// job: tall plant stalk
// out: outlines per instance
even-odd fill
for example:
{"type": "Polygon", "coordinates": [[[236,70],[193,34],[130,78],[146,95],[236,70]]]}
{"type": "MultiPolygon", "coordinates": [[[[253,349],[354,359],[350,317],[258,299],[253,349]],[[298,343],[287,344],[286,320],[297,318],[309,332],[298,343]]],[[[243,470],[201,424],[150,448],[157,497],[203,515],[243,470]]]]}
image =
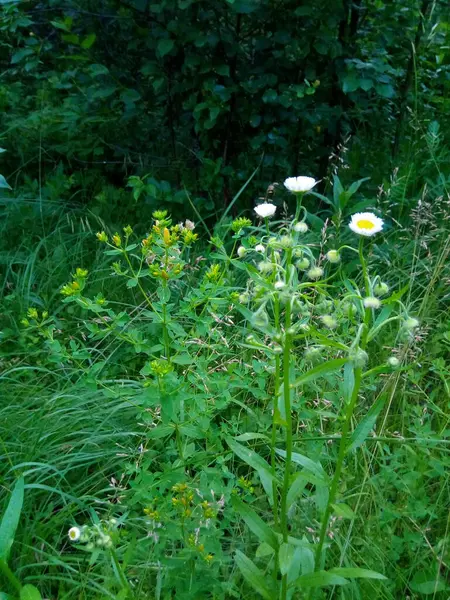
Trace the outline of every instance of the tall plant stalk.
{"type": "MultiPolygon", "coordinates": [[[[288,512],[287,499],[289,488],[292,457],[292,445],[293,441],[292,430],[291,397],[290,367],[292,344],[291,323],[292,319],[291,302],[290,297],[286,303],[284,327],[283,362],[282,366],[284,410],[285,414],[285,440],[286,452],[283,482],[280,506],[280,520],[283,543],[287,543],[289,535],[288,524],[288,512]]],[[[286,600],[287,596],[287,574],[282,575],[282,582],[281,599],[286,600]]],[[[292,251],[287,251],[286,271],[289,278],[292,256],[292,251]]]]}
{"type": "MultiPolygon", "coordinates": [[[[327,533],[333,505],[336,500],[337,494],[348,446],[348,436],[361,385],[362,377],[362,367],[357,365],[354,369],[354,382],[350,400],[345,410],[344,419],[340,440],[338,456],[335,471],[331,484],[327,503],[324,514],[322,519],[318,542],[315,554],[315,568],[319,570],[322,566],[322,554],[325,540],[327,533]]],[[[370,282],[367,269],[367,265],[364,257],[363,248],[364,239],[361,236],[358,249],[362,270],[366,296],[370,296],[370,282]]],[[[367,345],[367,338],[370,319],[371,309],[366,308],[364,314],[364,320],[360,347],[364,352],[367,345]]],[[[312,598],[312,591],[308,597],[312,598]]]]}

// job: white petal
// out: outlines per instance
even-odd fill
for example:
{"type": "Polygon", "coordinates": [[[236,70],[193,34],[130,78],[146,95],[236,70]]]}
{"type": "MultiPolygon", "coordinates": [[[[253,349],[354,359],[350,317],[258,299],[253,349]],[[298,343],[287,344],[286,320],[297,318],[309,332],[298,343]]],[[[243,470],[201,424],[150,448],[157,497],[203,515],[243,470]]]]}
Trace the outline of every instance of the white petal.
{"type": "Polygon", "coordinates": [[[293,177],[287,178],[284,182],[285,187],[292,192],[297,192],[304,193],[309,191],[318,183],[314,178],[305,176],[299,176],[297,177],[293,177]]]}
{"type": "Polygon", "coordinates": [[[276,207],[274,204],[270,203],[263,203],[259,205],[257,205],[254,209],[258,216],[262,218],[266,218],[270,217],[274,215],[276,211],[276,207]]]}

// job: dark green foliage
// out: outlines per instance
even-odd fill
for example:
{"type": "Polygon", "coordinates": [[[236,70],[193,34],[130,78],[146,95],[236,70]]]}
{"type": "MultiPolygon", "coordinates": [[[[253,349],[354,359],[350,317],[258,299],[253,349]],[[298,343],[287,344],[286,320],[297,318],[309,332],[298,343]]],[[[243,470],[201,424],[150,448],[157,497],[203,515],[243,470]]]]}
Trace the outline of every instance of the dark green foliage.
{"type": "Polygon", "coordinates": [[[71,181],[72,193],[65,192],[65,200],[88,201],[93,210],[105,215],[108,206],[119,212],[126,200],[112,188],[104,188],[105,181],[124,188],[129,176],[149,174],[152,182],[145,194],[146,201],[157,205],[169,193],[171,202],[185,202],[185,187],[199,209],[207,214],[223,209],[262,158],[258,181],[267,184],[291,172],[308,172],[322,179],[338,161],[344,160],[343,145],[351,147],[353,178],[369,175],[377,181],[390,167],[391,152],[407,151],[418,132],[411,126],[410,107],[427,118],[437,109],[448,112],[449,66],[445,43],[448,27],[443,4],[405,0],[386,2],[323,0],[299,4],[291,0],[278,4],[268,0],[151,0],[63,2],[2,3],[0,58],[3,75],[0,87],[1,130],[8,150],[3,170],[13,186],[29,178],[44,181],[56,167],[71,181]]]}

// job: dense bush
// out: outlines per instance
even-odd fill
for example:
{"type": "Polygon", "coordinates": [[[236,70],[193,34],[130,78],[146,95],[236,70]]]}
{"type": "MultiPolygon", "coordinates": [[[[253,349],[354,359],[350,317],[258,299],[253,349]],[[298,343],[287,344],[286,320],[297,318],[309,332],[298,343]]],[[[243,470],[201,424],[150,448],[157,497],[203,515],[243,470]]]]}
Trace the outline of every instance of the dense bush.
{"type": "Polygon", "coordinates": [[[5,171],[14,185],[35,179],[41,182],[56,168],[61,169],[70,185],[65,198],[88,202],[105,215],[105,203],[118,209],[127,201],[117,192],[103,188],[106,180],[122,188],[130,175],[153,177],[144,195],[154,210],[163,200],[183,204],[187,188],[198,208],[209,213],[225,207],[259,164],[258,181],[268,185],[286,172],[309,171],[325,179],[333,165],[342,160],[343,147],[350,146],[354,178],[370,175],[377,181],[395,164],[399,150],[406,153],[420,133],[414,125],[414,117],[432,118],[436,109],[448,111],[449,67],[445,44],[448,25],[443,19],[446,3],[404,0],[371,2],[332,0],[301,3],[287,0],[280,5],[269,0],[179,0],[119,2],[112,0],[74,2],[36,1],[2,3],[0,60],[4,74],[0,88],[1,128],[9,154],[5,158],[5,171]]]}

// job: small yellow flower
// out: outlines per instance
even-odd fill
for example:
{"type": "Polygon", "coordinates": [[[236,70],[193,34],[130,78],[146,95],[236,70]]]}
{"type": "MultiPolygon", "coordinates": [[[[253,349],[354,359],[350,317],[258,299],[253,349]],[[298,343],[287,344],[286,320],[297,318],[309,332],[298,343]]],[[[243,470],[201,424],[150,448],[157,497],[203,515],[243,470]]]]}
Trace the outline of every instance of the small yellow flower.
{"type": "Polygon", "coordinates": [[[86,269],[78,268],[76,270],[75,276],[81,279],[87,278],[88,272],[86,269]]]}
{"type": "Polygon", "coordinates": [[[166,246],[170,246],[171,244],[171,238],[169,230],[165,227],[163,231],[163,236],[164,242],[166,246]]]}
{"type": "Polygon", "coordinates": [[[116,247],[121,247],[122,241],[120,235],[117,233],[115,233],[112,238],[113,242],[116,247]]]}
{"type": "Polygon", "coordinates": [[[188,246],[195,242],[198,238],[198,234],[193,233],[193,231],[189,229],[184,229],[182,234],[184,243],[188,246]]]}
{"type": "Polygon", "coordinates": [[[108,242],[108,237],[104,231],[101,231],[96,234],[97,239],[101,242],[105,243],[108,242]]]}

